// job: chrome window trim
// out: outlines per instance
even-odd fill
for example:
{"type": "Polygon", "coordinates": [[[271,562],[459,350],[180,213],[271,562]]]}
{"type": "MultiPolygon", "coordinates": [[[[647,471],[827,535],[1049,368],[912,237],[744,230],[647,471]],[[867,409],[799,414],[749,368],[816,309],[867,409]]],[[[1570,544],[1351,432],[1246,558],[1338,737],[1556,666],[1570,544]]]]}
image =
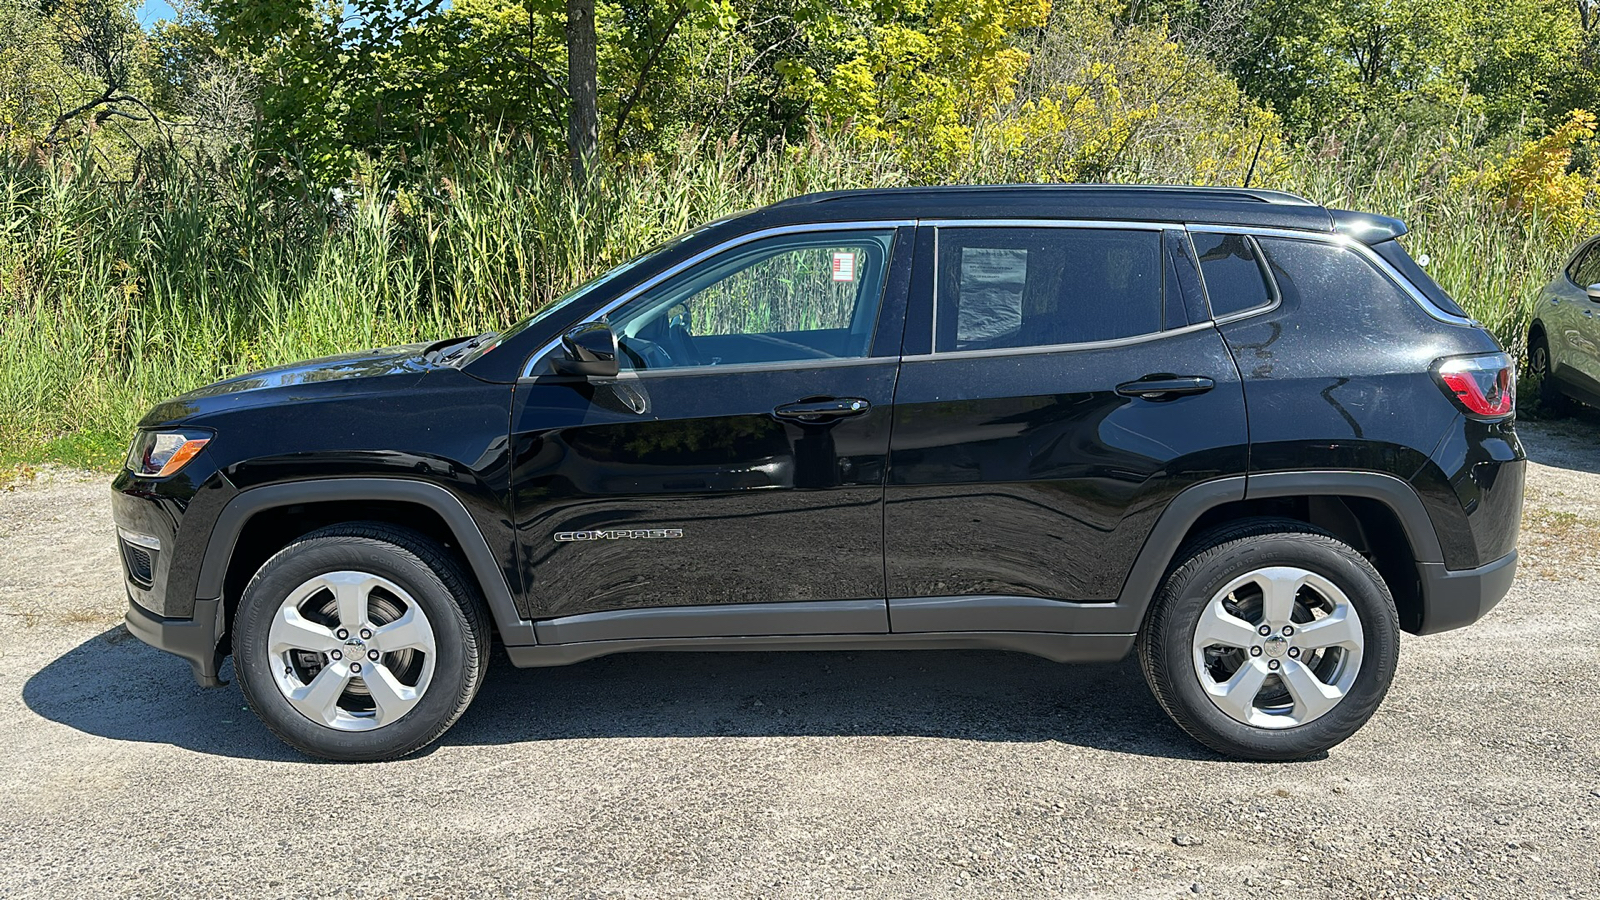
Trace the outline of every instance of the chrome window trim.
{"type": "MultiPolygon", "coordinates": [[[[892,364],[898,360],[895,356],[868,356],[831,359],[814,359],[760,363],[714,364],[698,366],[683,366],[670,368],[620,371],[615,378],[621,380],[633,380],[701,375],[750,373],[755,372],[823,369],[892,364]]],[[[598,384],[611,379],[590,379],[598,384]]],[[[571,377],[567,376],[533,376],[537,377],[571,377]]]]}
{"type": "Polygon", "coordinates": [[[1185,227],[1182,223],[1147,220],[1102,220],[1080,219],[974,218],[947,218],[943,219],[919,219],[919,225],[939,228],[978,227],[1079,228],[1110,230],[1162,230],[1185,227]]]}
{"type": "Polygon", "coordinates": [[[984,349],[947,351],[903,356],[902,362],[915,362],[939,359],[1001,357],[1092,350],[1109,349],[1154,341],[1209,329],[1214,326],[1210,320],[1179,328],[1128,337],[1087,342],[984,349]]]}
{"type": "MultiPolygon", "coordinates": [[[[730,238],[699,253],[660,273],[621,295],[588,315],[573,321],[560,330],[564,333],[577,325],[600,320],[618,308],[680,273],[716,255],[743,245],[767,238],[787,235],[839,231],[853,231],[895,229],[916,226],[919,220],[913,219],[806,223],[777,226],[750,232],[730,238]]],[[[522,369],[519,381],[539,377],[533,370],[539,361],[560,344],[559,335],[529,356],[522,369]]],[[[877,359],[888,359],[893,357],[877,357],[877,359]]],[[[702,367],[678,367],[684,369],[702,367]]]]}
{"type": "MultiPolygon", "coordinates": [[[[1467,327],[1483,327],[1477,320],[1452,314],[1438,307],[1397,270],[1367,245],[1346,235],[1290,229],[1200,224],[1187,225],[1189,232],[1200,233],[1242,234],[1258,237],[1281,238],[1325,243],[1351,250],[1372,265],[1407,295],[1429,316],[1443,323],[1467,327]]],[[[1219,325],[1254,315],[1259,315],[1272,310],[1275,306],[1250,310],[1213,320],[1219,325]]]]}

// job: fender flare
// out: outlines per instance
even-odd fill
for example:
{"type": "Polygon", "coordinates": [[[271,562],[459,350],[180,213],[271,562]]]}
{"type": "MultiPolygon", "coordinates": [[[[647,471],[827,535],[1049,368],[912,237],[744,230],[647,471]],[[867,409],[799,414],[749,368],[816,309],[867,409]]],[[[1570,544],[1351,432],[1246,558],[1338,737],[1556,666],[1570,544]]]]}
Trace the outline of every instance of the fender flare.
{"type": "Polygon", "coordinates": [[[1419,496],[1409,483],[1395,476],[1376,472],[1334,471],[1290,471],[1227,477],[1194,485],[1179,493],[1165,509],[1145,541],[1115,603],[1133,616],[1126,623],[1135,630],[1142,626],[1144,614],[1188,532],[1204,513],[1227,502],[1290,496],[1350,496],[1376,500],[1393,512],[1408,540],[1416,564],[1433,563],[1442,565],[1443,556],[1437,533],[1419,496]]]}
{"type": "Polygon", "coordinates": [[[461,548],[487,602],[504,642],[508,645],[537,644],[532,623],[521,618],[504,575],[479,527],[456,494],[439,485],[420,481],[391,478],[353,477],[284,483],[248,488],[227,502],[213,526],[200,567],[196,597],[207,601],[222,598],[226,574],[239,536],[249,519],[260,512],[291,505],[335,501],[393,501],[419,504],[437,513],[445,522],[461,548]]]}

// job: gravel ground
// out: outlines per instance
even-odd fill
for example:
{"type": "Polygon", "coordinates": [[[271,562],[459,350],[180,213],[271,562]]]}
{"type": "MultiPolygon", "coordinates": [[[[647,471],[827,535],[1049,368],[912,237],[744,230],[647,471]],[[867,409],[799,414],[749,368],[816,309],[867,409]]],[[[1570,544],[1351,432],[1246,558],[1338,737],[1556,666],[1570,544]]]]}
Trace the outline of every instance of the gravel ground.
{"type": "Polygon", "coordinates": [[[733,897],[1192,897],[1600,897],[1600,700],[1596,699],[1600,522],[1600,418],[1521,426],[1532,459],[1521,574],[1507,601],[1476,628],[1405,643],[1394,689],[1370,725],[1325,757],[1295,764],[1230,763],[1198,748],[1162,716],[1131,663],[1070,668],[1003,652],[663,654],[611,657],[565,669],[517,670],[498,658],[474,707],[431,753],[401,762],[355,766],[309,763],[281,746],[246,710],[237,687],[199,690],[182,662],[140,645],[118,625],[122,604],[104,478],[53,471],[0,492],[0,896],[91,895],[733,897]]]}

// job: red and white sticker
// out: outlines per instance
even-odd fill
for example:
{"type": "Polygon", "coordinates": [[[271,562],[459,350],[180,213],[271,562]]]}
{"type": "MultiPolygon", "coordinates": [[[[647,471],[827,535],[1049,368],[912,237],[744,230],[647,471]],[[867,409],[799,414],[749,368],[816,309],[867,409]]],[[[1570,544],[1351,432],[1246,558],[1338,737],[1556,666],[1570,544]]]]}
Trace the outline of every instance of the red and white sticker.
{"type": "Polygon", "coordinates": [[[856,256],[853,252],[835,252],[832,256],[832,280],[836,282],[851,282],[855,280],[856,256]]]}

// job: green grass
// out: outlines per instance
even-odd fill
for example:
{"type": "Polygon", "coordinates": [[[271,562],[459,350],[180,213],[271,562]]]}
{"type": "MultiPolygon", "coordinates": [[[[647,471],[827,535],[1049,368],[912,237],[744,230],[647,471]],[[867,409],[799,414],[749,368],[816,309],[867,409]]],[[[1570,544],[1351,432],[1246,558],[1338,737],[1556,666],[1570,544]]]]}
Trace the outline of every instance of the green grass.
{"type": "MultiPolygon", "coordinates": [[[[91,467],[114,466],[137,420],[156,402],[212,381],[282,362],[373,346],[502,329],[579,283],[664,239],[712,219],[807,191],[904,183],[904,176],[888,159],[813,142],[801,147],[751,152],[717,147],[687,150],[664,164],[615,171],[581,199],[566,181],[562,162],[524,145],[502,144],[456,147],[400,169],[368,169],[341,198],[245,162],[229,171],[148,170],[132,185],[107,185],[93,170],[0,161],[0,466],[51,461],[91,467]]],[[[1568,249],[1568,238],[1552,236],[1457,182],[1473,160],[1451,142],[1352,141],[1299,151],[1257,183],[1300,192],[1326,205],[1399,215],[1413,227],[1412,252],[1431,256],[1433,275],[1512,350],[1520,350],[1533,295],[1568,249]]],[[[1145,181],[1182,180],[1183,159],[1129,168],[1145,181]]]]}

